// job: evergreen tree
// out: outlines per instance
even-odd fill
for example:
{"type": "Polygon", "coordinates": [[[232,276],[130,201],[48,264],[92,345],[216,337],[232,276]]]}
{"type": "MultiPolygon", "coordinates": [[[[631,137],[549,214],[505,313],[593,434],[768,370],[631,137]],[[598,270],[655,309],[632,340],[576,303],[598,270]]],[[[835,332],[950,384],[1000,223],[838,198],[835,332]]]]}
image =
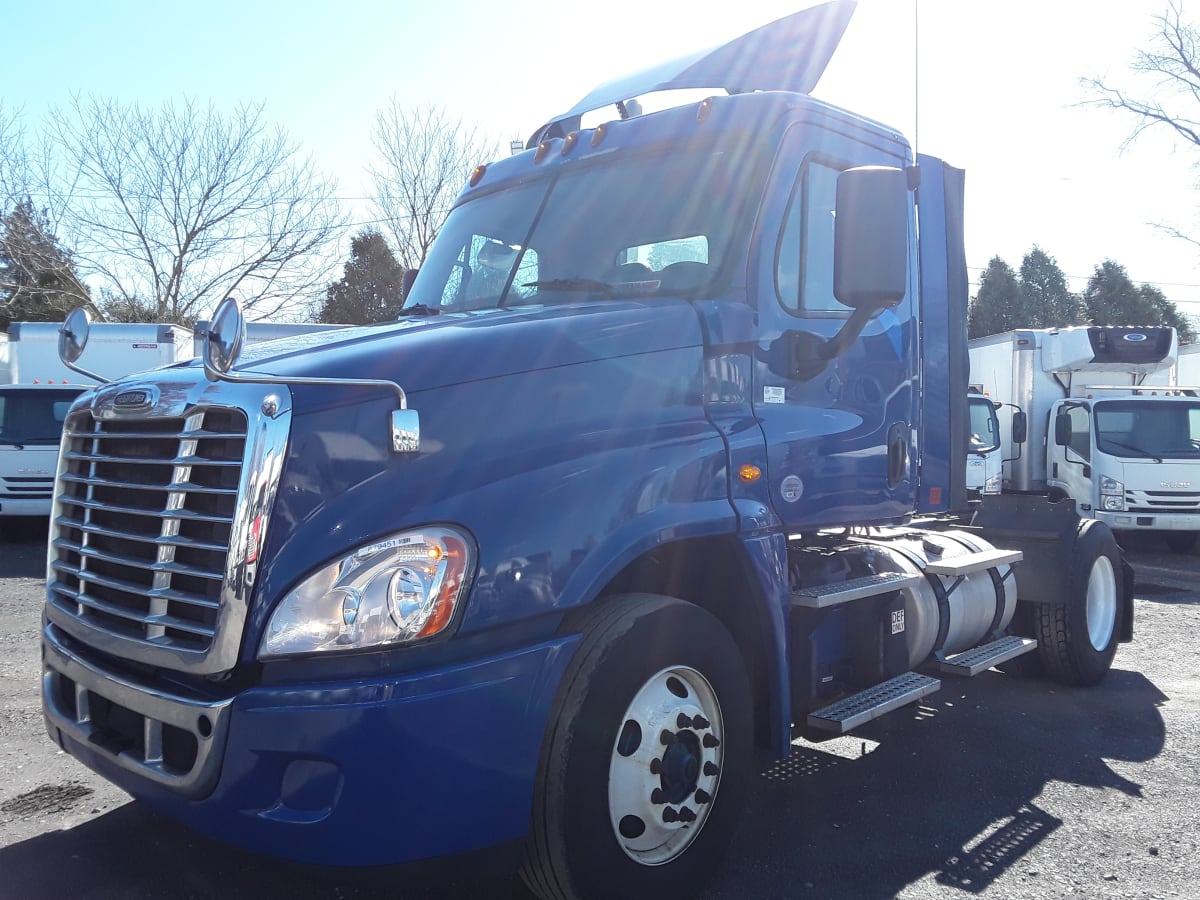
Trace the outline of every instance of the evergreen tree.
{"type": "Polygon", "coordinates": [[[350,260],[345,264],[343,278],[328,287],[324,302],[316,314],[317,321],[330,324],[367,324],[385,321],[395,318],[403,304],[402,294],[403,268],[397,261],[382,234],[376,229],[368,228],[360,232],[352,239],[350,260]]]}
{"type": "Polygon", "coordinates": [[[1015,310],[1021,323],[1015,327],[1058,327],[1081,324],[1085,321],[1079,298],[1068,290],[1065,276],[1054,258],[1035,245],[1023,259],[1020,271],[1020,289],[1015,310]]]}
{"type": "Polygon", "coordinates": [[[37,210],[28,196],[19,202],[10,213],[0,215],[0,328],[6,328],[11,321],[61,321],[73,307],[90,305],[90,294],[78,277],[70,253],[61,246],[52,229],[46,212],[37,210]]]}
{"type": "Polygon", "coordinates": [[[971,303],[968,312],[968,332],[970,339],[1004,332],[1023,325],[1015,320],[1015,308],[1020,286],[1015,271],[999,256],[995,256],[989,262],[981,277],[979,291],[971,303]]]}
{"type": "Polygon", "coordinates": [[[1083,301],[1088,317],[1093,324],[1143,326],[1166,325],[1175,327],[1182,343],[1194,340],[1192,329],[1185,319],[1159,289],[1150,285],[1135,286],[1123,266],[1109,259],[1098,265],[1090,278],[1083,294],[1083,301]]]}

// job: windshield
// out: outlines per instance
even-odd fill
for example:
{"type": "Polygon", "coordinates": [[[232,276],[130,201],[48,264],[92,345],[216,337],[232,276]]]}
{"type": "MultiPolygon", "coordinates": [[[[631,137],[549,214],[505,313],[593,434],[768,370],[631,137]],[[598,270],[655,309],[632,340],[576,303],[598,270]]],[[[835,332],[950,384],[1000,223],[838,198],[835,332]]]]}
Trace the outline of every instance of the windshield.
{"type": "Polygon", "coordinates": [[[734,235],[748,230],[739,215],[757,195],[748,188],[756,170],[745,142],[726,137],[721,141],[693,141],[668,153],[617,156],[564,171],[553,179],[540,179],[476,198],[452,211],[422,267],[405,304],[406,312],[444,312],[617,297],[693,296],[706,289],[731,253],[734,235]]]}
{"type": "Polygon", "coordinates": [[[1101,452],[1120,457],[1139,457],[1155,459],[1200,457],[1200,402],[1159,401],[1140,399],[1097,403],[1094,409],[1094,417],[1097,449],[1101,452]]]}
{"type": "Polygon", "coordinates": [[[997,449],[999,445],[998,421],[993,403],[984,397],[969,397],[970,426],[970,451],[978,453],[984,453],[997,449]]]}
{"type": "Polygon", "coordinates": [[[19,445],[57,445],[60,441],[66,415],[73,401],[84,389],[77,388],[57,390],[0,391],[0,444],[19,445]]]}

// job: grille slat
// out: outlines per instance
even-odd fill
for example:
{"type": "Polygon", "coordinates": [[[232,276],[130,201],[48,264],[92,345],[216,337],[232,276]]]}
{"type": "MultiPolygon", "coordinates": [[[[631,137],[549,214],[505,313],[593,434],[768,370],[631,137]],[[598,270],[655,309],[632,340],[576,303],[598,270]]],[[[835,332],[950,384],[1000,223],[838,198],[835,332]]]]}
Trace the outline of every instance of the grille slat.
{"type": "Polygon", "coordinates": [[[220,460],[205,459],[197,456],[177,456],[167,459],[149,459],[142,457],[94,454],[76,451],[70,451],[64,455],[69,462],[102,463],[111,463],[131,465],[187,466],[218,467],[240,469],[240,461],[220,460]]]}
{"type": "Polygon", "coordinates": [[[89,409],[73,412],[65,431],[52,544],[50,602],[57,615],[68,615],[91,631],[150,647],[206,653],[216,638],[247,437],[247,417],[241,409],[193,407],[186,414],[114,420],[93,417],[89,409]]]}
{"type": "Polygon", "coordinates": [[[128,594],[139,593],[148,599],[163,599],[214,611],[219,608],[219,602],[192,594],[167,588],[147,588],[143,585],[85,570],[56,561],[51,566],[56,572],[78,578],[92,585],[97,585],[128,594]]]}
{"type": "MultiPolygon", "coordinates": [[[[166,545],[213,552],[223,552],[227,550],[227,545],[176,536],[146,535],[136,534],[116,529],[102,527],[65,516],[55,518],[55,525],[60,528],[79,531],[87,534],[138,542],[158,546],[166,545]]],[[[59,496],[65,503],[68,498],[64,495],[59,496]]]]}
{"type": "Polygon", "coordinates": [[[131,481],[120,481],[109,479],[95,478],[91,479],[71,474],[65,474],[62,480],[78,484],[90,484],[96,486],[120,490],[150,490],[159,491],[216,494],[233,496],[237,493],[236,488],[211,487],[188,482],[177,482],[164,485],[158,485],[142,483],[131,481]]]}
{"type": "MultiPolygon", "coordinates": [[[[81,593],[71,595],[71,601],[88,609],[143,626],[165,628],[197,636],[211,639],[216,629],[200,625],[196,622],[165,615],[137,615],[120,605],[103,600],[91,594],[81,593]]],[[[62,592],[61,582],[55,582],[50,589],[62,592]]]]}
{"type": "MultiPolygon", "coordinates": [[[[53,541],[54,548],[88,558],[101,559],[115,564],[138,568],[145,567],[145,560],[139,557],[122,555],[114,552],[100,552],[89,547],[60,538],[53,541]]],[[[221,573],[214,572],[172,561],[167,563],[154,563],[150,568],[154,571],[163,571],[194,577],[220,581],[223,577],[221,573]]]]}
{"type": "Polygon", "coordinates": [[[133,515],[166,519],[177,519],[186,521],[216,523],[224,523],[229,521],[228,517],[198,513],[185,509],[142,508],[126,506],[116,506],[112,504],[86,500],[72,500],[75,505],[88,510],[100,510],[121,515],[133,515]]]}

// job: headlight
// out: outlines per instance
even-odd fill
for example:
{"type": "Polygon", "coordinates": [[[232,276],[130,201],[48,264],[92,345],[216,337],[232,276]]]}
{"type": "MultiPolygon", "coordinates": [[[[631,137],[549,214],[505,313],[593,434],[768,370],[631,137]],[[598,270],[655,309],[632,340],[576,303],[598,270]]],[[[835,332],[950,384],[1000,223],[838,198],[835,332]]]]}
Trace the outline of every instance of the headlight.
{"type": "Polygon", "coordinates": [[[447,528],[429,528],[402,532],[365,546],[313,573],[285,596],[272,614],[259,649],[259,659],[331,651],[346,651],[405,643],[433,636],[447,627],[460,600],[473,560],[472,544],[462,534],[447,528]]]}
{"type": "Polygon", "coordinates": [[[1122,496],[1104,495],[1101,497],[1102,505],[1102,509],[1109,511],[1123,511],[1125,508],[1124,498],[1122,496]]]}
{"type": "Polygon", "coordinates": [[[1108,477],[1102,477],[1100,484],[1100,492],[1102,495],[1107,494],[1113,494],[1124,495],[1124,490],[1123,483],[1108,477]]]}

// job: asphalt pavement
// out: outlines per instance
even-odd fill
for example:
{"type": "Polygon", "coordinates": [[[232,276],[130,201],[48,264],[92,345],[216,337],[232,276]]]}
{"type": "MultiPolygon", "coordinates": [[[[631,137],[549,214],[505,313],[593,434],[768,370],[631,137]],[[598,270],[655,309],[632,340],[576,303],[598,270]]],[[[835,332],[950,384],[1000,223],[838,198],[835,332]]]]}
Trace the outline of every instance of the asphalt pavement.
{"type": "MultiPolygon", "coordinates": [[[[1174,556],[1147,537],[1127,550],[1136,572],[1135,641],[1120,648],[1110,676],[1096,688],[1076,689],[991,671],[969,680],[944,679],[941,690],[844,738],[816,745],[798,742],[787,761],[765,765],[720,876],[699,900],[1007,898],[1200,898],[1200,584],[1200,556],[1174,556]]],[[[0,545],[0,898],[295,900],[362,897],[531,900],[510,871],[514,848],[418,866],[353,871],[319,868],[263,859],[203,838],[139,805],[63,753],[45,735],[40,709],[38,636],[45,564],[44,523],[33,519],[0,545]]]]}

